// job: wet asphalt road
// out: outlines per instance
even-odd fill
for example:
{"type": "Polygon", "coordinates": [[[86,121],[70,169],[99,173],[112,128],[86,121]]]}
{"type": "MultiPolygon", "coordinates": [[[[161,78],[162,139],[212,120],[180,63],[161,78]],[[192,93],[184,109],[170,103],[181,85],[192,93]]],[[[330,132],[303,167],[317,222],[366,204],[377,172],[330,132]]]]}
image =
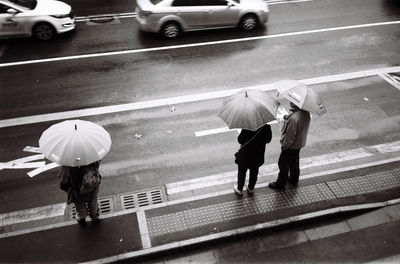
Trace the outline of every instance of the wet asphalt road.
{"type": "MultiPolygon", "coordinates": [[[[265,84],[282,79],[300,79],[400,65],[400,30],[398,24],[289,36],[157,51],[146,51],[130,54],[73,59],[0,68],[0,119],[5,119],[150,100],[265,84]]],[[[102,166],[104,177],[101,193],[107,195],[161,186],[171,182],[235,170],[232,156],[237,147],[235,132],[199,138],[194,136],[194,132],[225,126],[216,116],[222,99],[184,104],[84,118],[102,124],[112,135],[113,145],[102,166]]],[[[131,50],[269,35],[398,20],[400,16],[400,5],[394,1],[353,0],[333,1],[324,0],[271,6],[271,15],[268,24],[254,32],[246,34],[232,29],[207,32],[189,33],[174,41],[167,41],[156,35],[138,32],[134,19],[119,19],[119,23],[91,25],[79,21],[76,31],[48,43],[37,42],[30,39],[0,41],[1,52],[0,63],[127,50],[131,50]]],[[[396,102],[400,101],[400,92],[377,77],[360,80],[316,86],[330,112],[323,118],[313,118],[308,147],[304,151],[304,156],[311,156],[363,146],[399,140],[399,112],[396,102]]],[[[56,170],[49,171],[32,178],[26,176],[27,170],[0,170],[0,177],[0,209],[0,213],[62,202],[65,197],[57,188],[56,170]]],[[[4,162],[29,155],[21,151],[27,145],[36,146],[42,131],[55,122],[0,128],[0,161],[4,162]]],[[[134,6],[127,2],[120,2],[109,9],[106,2],[80,1],[72,4],[78,16],[108,13],[132,12],[134,6]]],[[[273,127],[274,138],[266,154],[267,163],[275,163],[279,154],[279,128],[273,127]]]]}

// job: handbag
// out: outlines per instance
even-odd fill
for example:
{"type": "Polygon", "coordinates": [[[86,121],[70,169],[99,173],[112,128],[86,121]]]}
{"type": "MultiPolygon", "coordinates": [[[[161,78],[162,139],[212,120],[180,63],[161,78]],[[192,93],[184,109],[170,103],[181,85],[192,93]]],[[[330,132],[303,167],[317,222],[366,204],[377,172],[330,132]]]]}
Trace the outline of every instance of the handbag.
{"type": "Polygon", "coordinates": [[[88,166],[90,167],[84,169],[84,174],[82,179],[82,183],[79,192],[82,196],[83,195],[93,192],[100,183],[100,175],[97,166],[88,166]]]}

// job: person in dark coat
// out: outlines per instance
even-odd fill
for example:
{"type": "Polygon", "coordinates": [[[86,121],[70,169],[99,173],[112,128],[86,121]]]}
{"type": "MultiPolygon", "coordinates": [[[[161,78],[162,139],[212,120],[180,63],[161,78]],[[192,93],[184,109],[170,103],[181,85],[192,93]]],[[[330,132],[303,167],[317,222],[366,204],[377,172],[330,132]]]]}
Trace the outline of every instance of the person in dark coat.
{"type": "Polygon", "coordinates": [[[250,170],[249,183],[246,190],[250,193],[248,194],[253,194],[255,185],[257,181],[259,169],[264,163],[264,159],[266,144],[270,142],[272,138],[272,133],[270,125],[266,124],[260,128],[256,131],[252,131],[244,129],[243,128],[241,132],[238,137],[238,141],[241,145],[241,147],[235,155],[236,156],[235,163],[238,164],[238,176],[237,185],[234,186],[234,190],[237,195],[242,195],[243,189],[245,182],[247,170],[250,170]]]}
{"type": "MultiPolygon", "coordinates": [[[[99,190],[99,185],[92,191],[85,194],[81,194],[80,190],[81,188],[83,176],[86,170],[90,169],[94,169],[98,171],[100,162],[98,161],[91,164],[84,166],[76,167],[62,166],[59,174],[60,178],[60,187],[63,191],[67,192],[67,204],[74,203],[76,210],[76,219],[80,225],[85,226],[86,224],[86,217],[89,213],[90,218],[92,219],[92,223],[97,223],[99,220],[99,211],[97,203],[97,198],[99,190]]],[[[97,176],[101,179],[100,175],[97,176]]]]}

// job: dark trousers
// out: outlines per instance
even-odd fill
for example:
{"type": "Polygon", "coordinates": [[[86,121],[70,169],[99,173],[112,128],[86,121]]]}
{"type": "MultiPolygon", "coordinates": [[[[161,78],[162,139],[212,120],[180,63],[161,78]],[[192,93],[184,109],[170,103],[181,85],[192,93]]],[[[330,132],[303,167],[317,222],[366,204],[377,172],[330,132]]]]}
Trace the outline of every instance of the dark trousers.
{"type": "Polygon", "coordinates": [[[299,180],[300,171],[299,164],[299,157],[300,149],[295,150],[289,149],[285,150],[282,150],[279,159],[278,163],[279,171],[277,182],[277,184],[281,186],[285,186],[288,181],[293,184],[297,184],[299,180]]]}
{"type": "Polygon", "coordinates": [[[249,189],[253,190],[257,181],[259,169],[257,166],[249,168],[246,167],[238,166],[238,187],[236,187],[240,190],[244,190],[243,189],[245,182],[246,177],[246,173],[248,169],[250,170],[249,182],[248,187],[249,189]]]}

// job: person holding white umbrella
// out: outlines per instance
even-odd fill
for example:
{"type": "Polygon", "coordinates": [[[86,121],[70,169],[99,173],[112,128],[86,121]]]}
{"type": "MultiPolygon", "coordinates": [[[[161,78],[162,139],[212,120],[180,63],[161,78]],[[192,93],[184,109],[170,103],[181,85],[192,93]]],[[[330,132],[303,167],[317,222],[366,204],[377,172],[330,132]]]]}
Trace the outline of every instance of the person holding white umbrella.
{"type": "Polygon", "coordinates": [[[288,181],[292,185],[297,185],[299,178],[300,172],[299,159],[300,149],[305,146],[310,122],[310,114],[308,111],[302,110],[294,104],[290,102],[291,109],[289,115],[284,117],[284,123],[281,132],[281,137],[280,141],[281,145],[281,153],[278,161],[279,173],[276,182],[270,182],[268,186],[274,189],[284,189],[288,181]]]}
{"type": "Polygon", "coordinates": [[[272,139],[272,133],[270,125],[267,123],[276,119],[275,114],[279,104],[269,95],[265,91],[253,89],[251,90],[243,90],[225,99],[218,115],[230,128],[241,128],[242,130],[238,137],[238,141],[241,146],[235,156],[235,162],[238,166],[237,184],[234,186],[234,190],[237,195],[242,196],[247,172],[249,170],[249,182],[246,188],[249,195],[253,195],[259,172],[259,167],[263,165],[266,146],[272,139]]]}
{"type": "Polygon", "coordinates": [[[283,125],[281,129],[281,137],[280,141],[281,145],[281,153],[278,162],[279,171],[277,180],[274,182],[270,182],[268,186],[274,189],[284,189],[287,183],[288,183],[295,187],[298,184],[300,173],[299,157],[301,148],[305,146],[311,118],[310,113],[311,112],[321,115],[327,112],[319,95],[311,88],[300,82],[292,80],[284,80],[274,83],[273,85],[277,86],[278,95],[278,99],[284,98],[288,100],[291,108],[289,114],[285,116],[283,125]]]}
{"type": "Polygon", "coordinates": [[[60,175],[60,188],[67,193],[67,203],[74,203],[76,208],[76,219],[80,225],[86,226],[86,216],[89,215],[93,223],[99,222],[99,215],[97,203],[97,199],[101,177],[99,173],[99,168],[100,160],[109,152],[111,144],[111,139],[109,133],[102,127],[92,122],[80,120],[68,120],[63,122],[56,124],[45,130],[39,140],[39,147],[46,158],[60,165],[61,165],[60,175]]]}

